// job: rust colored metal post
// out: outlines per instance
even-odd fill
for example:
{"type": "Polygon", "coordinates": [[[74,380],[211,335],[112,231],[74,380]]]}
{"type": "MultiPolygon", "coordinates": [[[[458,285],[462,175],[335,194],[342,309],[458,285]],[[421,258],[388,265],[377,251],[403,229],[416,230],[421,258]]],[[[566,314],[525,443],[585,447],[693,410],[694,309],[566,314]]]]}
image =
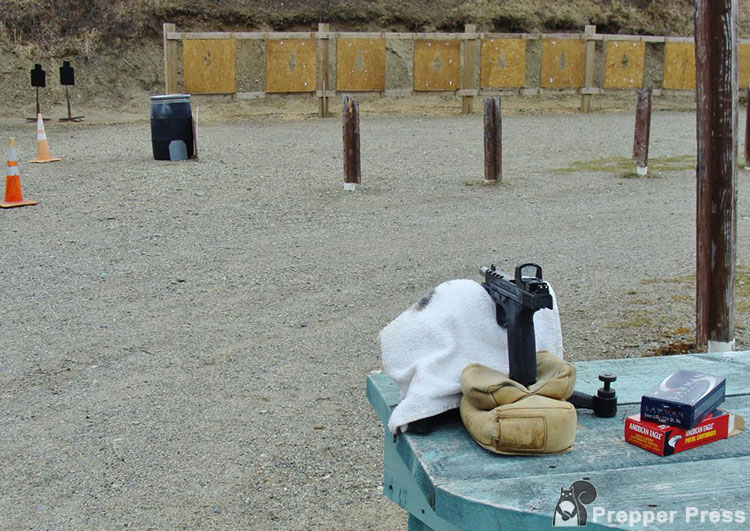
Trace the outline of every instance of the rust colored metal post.
{"type": "Polygon", "coordinates": [[[747,89],[746,102],[746,121],[745,134],[744,157],[744,166],[746,170],[750,169],[750,84],[747,89]]]}
{"type": "Polygon", "coordinates": [[[734,288],[736,272],[736,218],[738,98],[737,15],[737,0],[695,0],[695,30],[697,125],[697,204],[696,341],[699,346],[708,345],[708,351],[725,351],[734,349],[734,288]]]}
{"type": "Polygon", "coordinates": [[[484,179],[485,183],[495,183],[502,180],[502,130],[501,97],[484,98],[484,161],[485,175],[484,179]]]}
{"type": "Polygon", "coordinates": [[[648,172],[648,156],[650,132],[652,101],[652,88],[642,88],[637,90],[637,101],[633,153],[633,160],[636,165],[636,171],[639,176],[645,176],[648,172]]]}
{"type": "Polygon", "coordinates": [[[343,119],[343,148],[344,170],[344,190],[355,190],[356,184],[360,184],[361,180],[360,149],[359,118],[359,105],[357,100],[348,96],[344,96],[342,113],[343,119]]]}

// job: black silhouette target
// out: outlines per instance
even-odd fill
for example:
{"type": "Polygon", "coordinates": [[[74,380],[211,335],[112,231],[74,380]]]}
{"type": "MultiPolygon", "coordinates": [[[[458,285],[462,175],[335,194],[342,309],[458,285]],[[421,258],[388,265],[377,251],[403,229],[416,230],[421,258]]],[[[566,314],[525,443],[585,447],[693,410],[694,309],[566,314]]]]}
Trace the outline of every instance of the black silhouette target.
{"type": "Polygon", "coordinates": [[[75,69],[71,66],[69,61],[64,61],[62,65],[59,70],[60,74],[60,84],[66,86],[71,86],[75,85],[75,69]]]}
{"type": "Polygon", "coordinates": [[[40,64],[35,64],[34,68],[31,71],[31,86],[37,88],[44,88],[46,85],[46,73],[42,68],[40,64]]]}
{"type": "MultiPolygon", "coordinates": [[[[39,64],[35,64],[33,69],[30,70],[31,86],[35,89],[36,95],[36,115],[40,116],[39,88],[46,88],[46,74],[41,65],[39,64]]],[[[36,122],[37,117],[32,118],[26,118],[27,122],[36,122]]]]}
{"type": "Polygon", "coordinates": [[[65,86],[68,116],[67,118],[60,118],[60,121],[69,121],[78,122],[82,120],[84,116],[72,116],[68,87],[75,85],[75,70],[71,65],[69,61],[64,61],[59,70],[60,76],[60,84],[65,86]]]}

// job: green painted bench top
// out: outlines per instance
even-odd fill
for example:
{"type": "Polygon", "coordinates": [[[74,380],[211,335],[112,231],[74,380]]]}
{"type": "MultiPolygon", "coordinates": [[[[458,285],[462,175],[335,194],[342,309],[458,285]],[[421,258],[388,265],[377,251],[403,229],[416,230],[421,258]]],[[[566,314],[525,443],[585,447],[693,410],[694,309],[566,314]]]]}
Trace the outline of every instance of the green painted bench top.
{"type": "MultiPolygon", "coordinates": [[[[427,435],[400,434],[395,440],[386,427],[384,431],[384,494],[409,512],[409,529],[551,529],[554,510],[562,488],[567,489],[576,480],[587,479],[597,489],[597,497],[587,508],[589,529],[632,528],[629,522],[617,521],[626,515],[630,518],[660,516],[665,522],[649,522],[648,529],[733,528],[750,524],[750,437],[747,433],[666,457],[661,457],[626,443],[623,436],[625,416],[639,412],[640,396],[656,383],[679,368],[727,377],[727,399],[721,407],[750,421],[750,351],[729,353],[703,354],[598,361],[577,363],[578,375],[576,390],[593,394],[601,385],[597,375],[609,372],[617,375],[618,414],[612,419],[595,418],[588,410],[579,410],[576,443],[572,451],[562,455],[531,457],[510,457],[493,454],[478,446],[465,430],[457,415],[427,435]],[[594,509],[601,513],[594,522],[594,509]],[[712,518],[725,518],[717,524],[712,518]]],[[[386,374],[370,374],[367,378],[367,397],[384,426],[399,399],[398,388],[386,374]]]]}

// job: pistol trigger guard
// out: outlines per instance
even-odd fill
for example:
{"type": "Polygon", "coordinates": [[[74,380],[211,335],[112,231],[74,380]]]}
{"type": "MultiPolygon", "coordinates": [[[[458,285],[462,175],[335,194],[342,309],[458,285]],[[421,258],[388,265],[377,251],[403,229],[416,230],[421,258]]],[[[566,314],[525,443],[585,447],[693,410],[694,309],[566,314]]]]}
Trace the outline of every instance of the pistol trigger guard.
{"type": "Polygon", "coordinates": [[[506,312],[502,306],[496,304],[496,320],[497,324],[503,328],[506,328],[507,318],[506,312]]]}

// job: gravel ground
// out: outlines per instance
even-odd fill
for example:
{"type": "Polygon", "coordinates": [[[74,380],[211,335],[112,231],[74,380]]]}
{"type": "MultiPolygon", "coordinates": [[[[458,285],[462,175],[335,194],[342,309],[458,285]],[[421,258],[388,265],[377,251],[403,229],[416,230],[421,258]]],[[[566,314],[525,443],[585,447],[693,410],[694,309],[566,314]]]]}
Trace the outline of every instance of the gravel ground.
{"type": "MultiPolygon", "coordinates": [[[[290,121],[251,119],[201,125],[199,162],[163,162],[152,160],[148,121],[118,125],[48,124],[51,149],[63,161],[42,166],[24,163],[36,154],[34,125],[0,126],[1,138],[17,134],[24,195],[39,206],[1,211],[0,298],[0,529],[118,528],[395,529],[405,526],[406,514],[382,496],[382,427],[363,394],[365,375],[381,368],[377,331],[439,282],[462,277],[479,280],[478,267],[492,263],[507,271],[525,260],[539,263],[558,294],[567,357],[576,360],[646,355],[671,341],[689,341],[694,324],[695,210],[695,114],[658,112],[653,115],[651,158],[657,178],[624,178],[616,163],[631,154],[633,114],[509,116],[504,119],[504,182],[496,187],[483,185],[482,117],[363,117],[361,131],[363,185],[348,193],[342,186],[341,125],[339,119],[290,121]]],[[[739,172],[738,259],[742,272],[750,262],[749,173],[739,172]]],[[[747,307],[737,315],[737,348],[749,348],[747,307]]]]}

